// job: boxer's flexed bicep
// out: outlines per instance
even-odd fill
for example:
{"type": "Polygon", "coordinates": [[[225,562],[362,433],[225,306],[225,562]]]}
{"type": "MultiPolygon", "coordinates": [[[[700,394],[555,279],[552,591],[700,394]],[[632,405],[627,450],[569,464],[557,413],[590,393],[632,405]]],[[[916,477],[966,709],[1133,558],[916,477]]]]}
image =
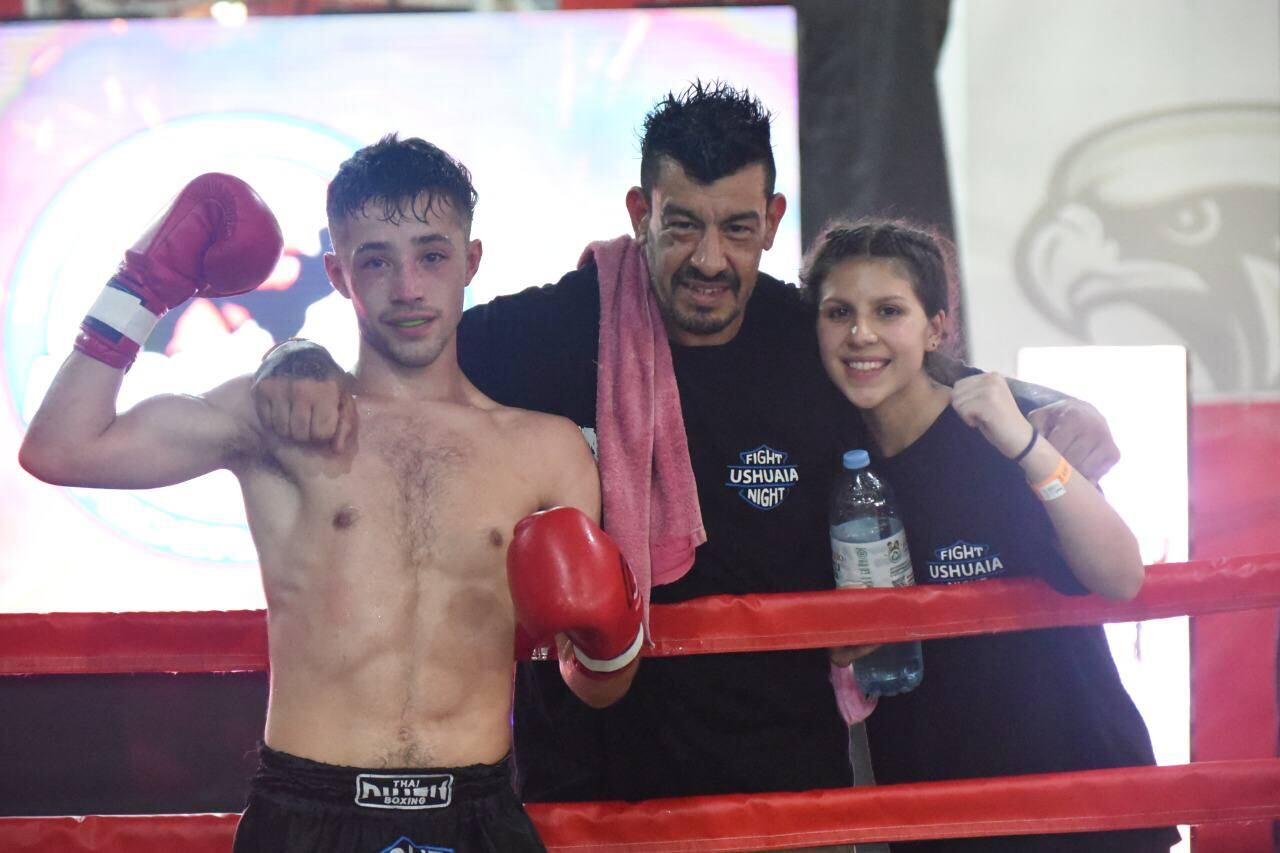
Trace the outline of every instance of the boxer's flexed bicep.
{"type": "Polygon", "coordinates": [[[182,482],[217,469],[234,467],[238,460],[252,457],[261,441],[254,422],[247,376],[229,382],[203,395],[161,395],[146,399],[125,412],[116,412],[115,400],[122,374],[85,355],[74,352],[58,373],[28,429],[18,456],[23,467],[38,478],[54,484],[106,488],[153,488],[182,482]]]}

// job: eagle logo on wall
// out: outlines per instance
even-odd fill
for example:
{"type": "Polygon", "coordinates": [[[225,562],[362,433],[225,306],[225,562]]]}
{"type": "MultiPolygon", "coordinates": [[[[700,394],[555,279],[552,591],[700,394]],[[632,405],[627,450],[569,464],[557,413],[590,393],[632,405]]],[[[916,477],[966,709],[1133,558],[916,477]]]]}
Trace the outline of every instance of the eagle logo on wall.
{"type": "Polygon", "coordinates": [[[1083,137],[1063,155],[1052,176],[1047,197],[1020,236],[1015,259],[1019,284],[1036,309],[1062,330],[1090,344],[1182,344],[1188,349],[1193,390],[1199,400],[1280,391],[1280,105],[1245,104],[1190,107],[1135,116],[1083,137]]]}

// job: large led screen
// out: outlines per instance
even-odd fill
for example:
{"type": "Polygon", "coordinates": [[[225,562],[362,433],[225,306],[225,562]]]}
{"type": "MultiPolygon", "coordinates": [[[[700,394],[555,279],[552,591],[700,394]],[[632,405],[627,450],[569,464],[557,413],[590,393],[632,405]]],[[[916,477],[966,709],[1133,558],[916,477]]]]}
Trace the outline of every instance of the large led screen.
{"type": "MultiPolygon", "coordinates": [[[[505,14],[413,14],[254,19],[232,28],[207,20],[111,21],[7,25],[0,29],[0,376],[4,405],[0,421],[0,612],[247,608],[263,605],[256,563],[235,479],[224,471],[180,486],[141,492],[55,488],[30,479],[15,463],[20,436],[74,338],[80,320],[125,250],[187,179],[206,170],[234,173],[250,182],[274,209],[286,234],[286,254],[267,285],[252,294],[216,303],[198,300],[165,316],[124,382],[122,407],[159,392],[199,392],[254,368],[272,343],[297,334],[324,342],[347,365],[354,361],[357,340],[350,304],[333,293],[323,273],[325,183],[348,154],[392,131],[433,140],[472,168],[480,198],[472,234],[485,242],[484,262],[467,298],[473,302],[556,279],[574,266],[586,242],[627,232],[624,194],[638,179],[638,134],[644,114],[663,94],[698,77],[750,88],[773,110],[780,189],[799,211],[794,20],[789,8],[505,14]]],[[[765,269],[792,280],[799,260],[798,216],[787,216],[765,269]]]]}

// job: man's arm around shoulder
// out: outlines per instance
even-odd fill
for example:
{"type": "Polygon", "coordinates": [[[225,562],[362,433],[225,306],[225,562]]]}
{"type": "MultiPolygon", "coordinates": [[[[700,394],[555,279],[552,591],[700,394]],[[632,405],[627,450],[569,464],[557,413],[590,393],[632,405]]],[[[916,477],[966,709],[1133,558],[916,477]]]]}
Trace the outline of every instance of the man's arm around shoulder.
{"type": "MultiPolygon", "coordinates": [[[[1007,379],[1008,385],[1022,411],[1037,431],[1067,459],[1074,468],[1095,483],[1119,461],[1120,453],[1105,418],[1093,405],[1050,388],[1015,379],[1007,379]]],[[[959,379],[983,372],[956,359],[932,352],[928,364],[929,373],[937,382],[953,387],[959,379]]]]}

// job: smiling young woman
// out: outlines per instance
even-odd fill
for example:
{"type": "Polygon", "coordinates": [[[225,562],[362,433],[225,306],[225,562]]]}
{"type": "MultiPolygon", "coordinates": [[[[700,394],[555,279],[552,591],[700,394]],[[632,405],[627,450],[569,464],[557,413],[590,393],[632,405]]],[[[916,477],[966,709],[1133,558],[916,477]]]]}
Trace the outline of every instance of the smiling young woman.
{"type": "MultiPolygon", "coordinates": [[[[871,437],[877,471],[897,492],[917,584],[980,582],[995,577],[1038,576],[1064,593],[1131,598],[1141,586],[1144,569],[1134,536],[1093,485],[1079,475],[1021,413],[1004,378],[992,373],[969,375],[948,388],[931,378],[925,364],[942,341],[949,289],[947,254],[941,243],[922,229],[902,222],[864,221],[830,225],[812,248],[801,278],[818,307],[817,328],[821,360],[832,382],[859,411],[871,437]]],[[[1100,626],[1088,626],[926,641],[923,648],[927,676],[914,692],[882,698],[866,723],[877,780],[886,784],[1154,764],[1151,743],[1143,721],[1121,683],[1100,626]]],[[[983,839],[903,845],[904,849],[1017,853],[1166,851],[1178,838],[1173,828],[1140,831],[983,839]]]]}

